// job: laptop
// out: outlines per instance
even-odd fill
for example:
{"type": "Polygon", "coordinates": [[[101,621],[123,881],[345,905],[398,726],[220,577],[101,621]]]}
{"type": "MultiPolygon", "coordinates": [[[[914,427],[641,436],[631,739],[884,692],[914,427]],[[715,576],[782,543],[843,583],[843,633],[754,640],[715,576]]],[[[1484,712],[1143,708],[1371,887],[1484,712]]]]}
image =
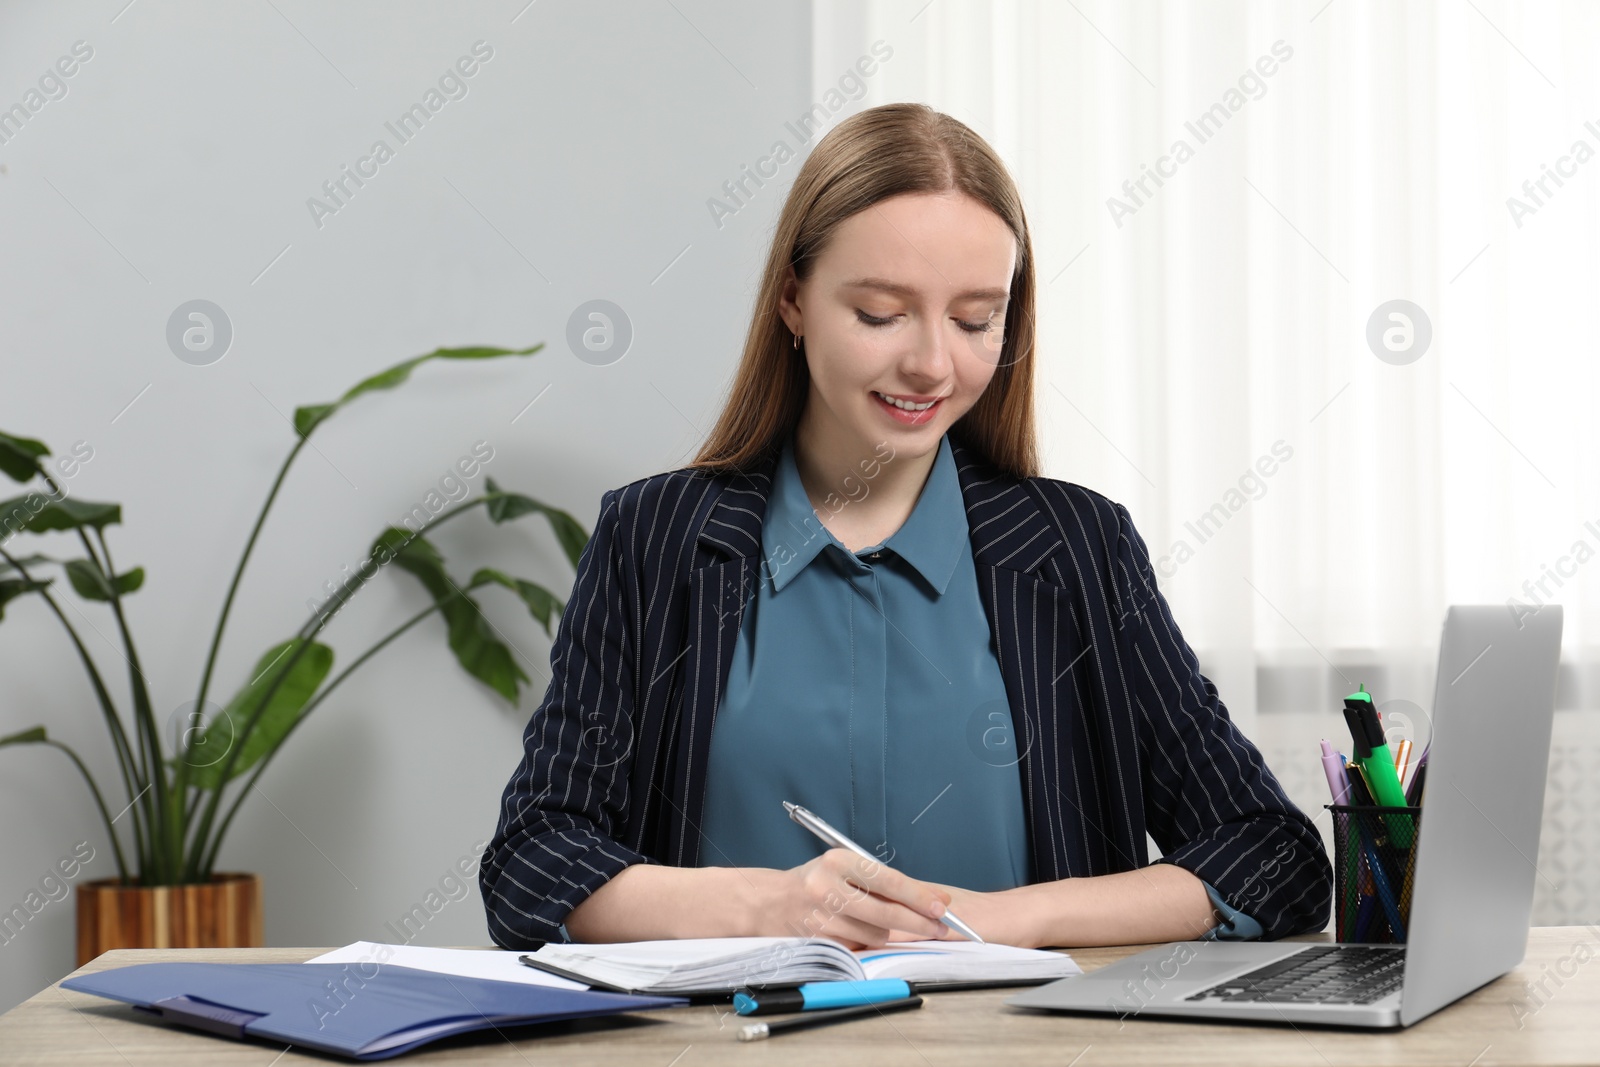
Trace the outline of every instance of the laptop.
{"type": "Polygon", "coordinates": [[[1530,923],[1547,772],[1563,616],[1557,604],[1515,614],[1506,605],[1449,607],[1439,651],[1423,814],[1420,820],[1407,945],[1193,941],[1151,949],[1095,971],[1038,986],[1003,1001],[1015,1007],[1135,1017],[1179,1017],[1374,1028],[1406,1027],[1510,971],[1524,959],[1530,923]]]}

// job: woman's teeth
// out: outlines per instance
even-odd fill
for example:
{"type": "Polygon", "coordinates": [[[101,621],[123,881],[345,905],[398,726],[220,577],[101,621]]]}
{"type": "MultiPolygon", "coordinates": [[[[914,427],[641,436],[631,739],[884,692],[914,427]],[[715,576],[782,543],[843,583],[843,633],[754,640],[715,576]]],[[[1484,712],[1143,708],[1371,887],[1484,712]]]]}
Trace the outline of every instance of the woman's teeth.
{"type": "Polygon", "coordinates": [[[897,399],[875,391],[874,395],[894,406],[909,411],[921,411],[930,408],[939,401],[935,400],[923,403],[914,403],[897,399]]]}

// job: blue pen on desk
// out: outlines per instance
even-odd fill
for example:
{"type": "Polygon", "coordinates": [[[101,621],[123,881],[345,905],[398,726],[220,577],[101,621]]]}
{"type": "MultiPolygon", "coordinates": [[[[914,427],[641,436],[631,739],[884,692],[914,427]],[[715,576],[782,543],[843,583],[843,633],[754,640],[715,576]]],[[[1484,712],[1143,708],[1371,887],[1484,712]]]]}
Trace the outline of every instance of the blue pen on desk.
{"type": "Polygon", "coordinates": [[[753,1015],[837,1008],[903,999],[912,995],[910,984],[902,979],[869,979],[810,982],[793,989],[765,990],[752,993],[736,993],[734,999],[735,1011],[741,1015],[753,1015]]]}
{"type": "MultiPolygon", "coordinates": [[[[804,807],[785,801],[783,806],[792,820],[799,824],[831,846],[845,848],[870,861],[881,864],[880,860],[804,807]]],[[[940,922],[972,941],[983,944],[984,940],[968,925],[946,910],[939,918],[940,922]]]]}

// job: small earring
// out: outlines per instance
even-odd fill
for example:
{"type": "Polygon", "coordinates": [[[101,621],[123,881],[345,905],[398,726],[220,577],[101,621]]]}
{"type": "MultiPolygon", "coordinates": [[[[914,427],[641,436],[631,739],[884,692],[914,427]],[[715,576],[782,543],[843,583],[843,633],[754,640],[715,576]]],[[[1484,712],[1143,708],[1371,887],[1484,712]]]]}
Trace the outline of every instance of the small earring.
{"type": "Polygon", "coordinates": [[[798,350],[800,345],[800,335],[796,334],[793,337],[793,345],[792,347],[796,350],[798,350]]]}

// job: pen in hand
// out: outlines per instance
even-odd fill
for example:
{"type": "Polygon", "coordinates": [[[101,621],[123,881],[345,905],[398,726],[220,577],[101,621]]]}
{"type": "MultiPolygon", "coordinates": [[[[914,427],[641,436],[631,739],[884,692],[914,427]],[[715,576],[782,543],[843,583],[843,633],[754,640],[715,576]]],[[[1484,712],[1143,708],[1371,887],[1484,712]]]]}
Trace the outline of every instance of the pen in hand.
{"type": "MultiPolygon", "coordinates": [[[[882,863],[877,858],[813,813],[801,806],[784,800],[783,805],[792,820],[804,827],[830,846],[843,848],[875,863],[882,863]]],[[[938,918],[940,922],[969,940],[982,944],[987,943],[970,927],[947,910],[938,918]]]]}

